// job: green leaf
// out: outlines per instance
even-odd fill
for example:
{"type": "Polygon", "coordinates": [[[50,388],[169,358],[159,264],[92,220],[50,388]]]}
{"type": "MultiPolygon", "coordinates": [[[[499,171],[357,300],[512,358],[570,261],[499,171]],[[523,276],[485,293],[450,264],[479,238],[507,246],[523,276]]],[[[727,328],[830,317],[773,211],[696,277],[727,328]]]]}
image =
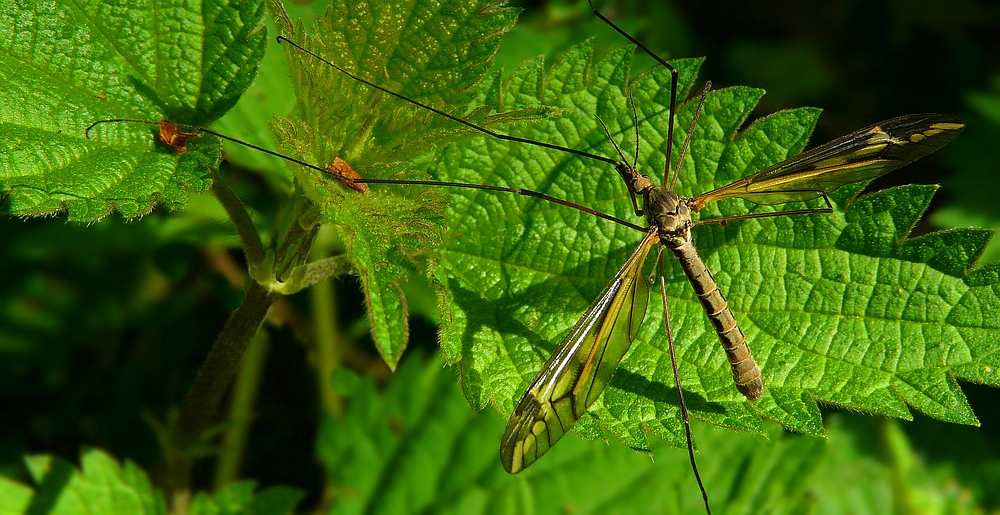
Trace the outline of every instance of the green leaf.
{"type": "MultiPolygon", "coordinates": [[[[307,36],[300,24],[295,28],[276,2],[271,3],[280,34],[335,60],[337,65],[407,96],[489,123],[487,109],[469,109],[475,99],[489,97],[490,82],[478,84],[491,63],[501,34],[513,24],[517,10],[496,6],[493,0],[436,2],[415,0],[390,4],[382,2],[334,2],[316,28],[316,36],[307,36]]],[[[312,163],[331,163],[339,157],[366,178],[422,178],[408,169],[411,161],[434,145],[469,134],[443,118],[399,102],[337,72],[320,62],[285,44],[301,115],[275,124],[275,130],[290,151],[312,163]]],[[[355,272],[360,276],[375,345],[391,368],[397,363],[408,340],[408,309],[401,285],[419,271],[413,255],[420,249],[432,249],[439,245],[445,194],[438,190],[414,187],[377,187],[360,196],[312,170],[300,179],[315,202],[325,207],[325,221],[337,227],[345,239],[355,272]]]]}
{"type": "Polygon", "coordinates": [[[251,481],[244,481],[227,485],[213,496],[200,492],[195,495],[190,506],[190,514],[195,515],[220,515],[255,514],[268,515],[291,514],[304,495],[301,491],[287,487],[275,487],[263,490],[254,495],[255,483],[251,481]]]}
{"type": "Polygon", "coordinates": [[[71,463],[44,455],[29,457],[25,460],[32,477],[39,487],[31,503],[32,508],[39,509],[47,506],[46,513],[75,513],[132,514],[167,513],[166,506],[161,495],[154,491],[145,473],[128,460],[123,467],[107,454],[99,450],[92,449],[82,452],[80,470],[75,469],[71,463]]]}
{"type": "MultiPolygon", "coordinates": [[[[704,505],[689,466],[687,451],[655,442],[656,462],[620,447],[578,439],[565,439],[545,458],[515,477],[500,469],[495,451],[505,423],[490,410],[475,412],[468,408],[452,374],[441,368],[441,360],[408,356],[384,389],[369,376],[352,381],[345,416],[324,421],[317,437],[320,456],[338,495],[332,503],[332,513],[460,513],[464,515],[484,513],[704,513],[704,505]]],[[[922,465],[897,427],[862,416],[838,415],[832,419],[828,439],[786,433],[773,424],[766,424],[767,439],[694,424],[700,470],[715,513],[890,513],[917,500],[926,500],[933,513],[972,513],[974,504],[952,474],[940,475],[922,465]],[[880,452],[879,444],[893,447],[892,452],[880,452]]]]}
{"type": "Polygon", "coordinates": [[[470,480],[480,475],[495,475],[502,470],[495,466],[494,453],[482,452],[482,446],[493,444],[499,437],[497,418],[492,413],[471,411],[460,394],[453,376],[433,361],[424,366],[421,359],[405,359],[385,391],[381,393],[370,377],[363,378],[351,388],[348,412],[343,419],[325,419],[318,434],[318,452],[327,469],[330,480],[342,494],[333,505],[334,513],[406,513],[434,507],[436,511],[444,507],[440,503],[443,488],[460,497],[470,480]]]}
{"type": "Polygon", "coordinates": [[[295,513],[295,508],[304,496],[304,492],[294,488],[280,486],[276,486],[262,490],[256,494],[253,498],[248,511],[252,513],[267,514],[290,514],[295,513]]]}
{"type": "Polygon", "coordinates": [[[32,496],[32,492],[30,488],[13,481],[6,478],[0,477],[0,514],[7,515],[21,514],[26,512],[32,496]]]}
{"type": "MultiPolygon", "coordinates": [[[[952,165],[953,173],[944,182],[945,189],[952,196],[949,202],[933,213],[931,220],[938,226],[951,227],[966,227],[974,225],[1000,230],[1000,208],[990,190],[983,186],[995,182],[997,170],[1000,166],[1000,160],[991,147],[1000,136],[1000,75],[993,75],[991,82],[991,89],[987,91],[973,91],[966,96],[966,103],[973,112],[965,116],[968,126],[962,137],[954,143],[954,150],[948,153],[947,162],[952,165]]],[[[1000,261],[1000,239],[994,239],[985,251],[982,260],[987,263],[1000,261]]]]}
{"type": "MultiPolygon", "coordinates": [[[[42,512],[56,514],[87,513],[108,514],[134,514],[167,513],[167,508],[161,493],[153,489],[144,471],[128,460],[123,467],[105,452],[90,448],[82,453],[80,470],[64,460],[45,455],[27,457],[25,461],[29,471],[38,488],[33,497],[30,489],[0,477],[0,513],[42,512]]],[[[254,482],[239,482],[228,485],[213,496],[199,492],[193,498],[189,512],[193,515],[209,514],[213,515],[250,513],[271,514],[292,513],[303,496],[303,492],[287,487],[274,487],[254,493],[254,482]]]]}
{"type": "MultiPolygon", "coordinates": [[[[715,424],[760,434],[763,419],[772,419],[795,431],[823,434],[817,401],[907,419],[912,409],[952,423],[977,424],[956,380],[1000,386],[1000,325],[986,314],[1000,307],[998,268],[974,269],[989,234],[975,228],[906,238],[928,203],[933,187],[903,187],[855,199],[858,185],[835,192],[835,214],[770,218],[696,227],[695,241],[742,326],[764,374],[765,398],[750,404],[734,388],[729,367],[715,335],[678,264],[667,264],[667,286],[684,390],[694,417],[715,424]]],[[[477,409],[491,404],[507,414],[557,344],[642,238],[638,232],[559,206],[522,197],[457,192],[450,203],[448,242],[436,275],[449,291],[441,343],[449,362],[459,364],[466,396],[477,409]]],[[[515,127],[512,134],[614,157],[615,153],[593,116],[599,115],[628,155],[635,144],[626,90],[632,51],[626,48],[594,61],[587,43],[570,51],[546,72],[533,61],[514,71],[503,92],[505,107],[516,109],[542,104],[562,108],[560,116],[515,127]]],[[[678,193],[689,196],[718,187],[802,151],[819,112],[812,109],[781,111],[741,129],[763,92],[734,86],[709,93],[677,185],[678,193]]],[[[528,188],[623,217],[633,211],[624,185],[610,167],[525,145],[480,139],[447,147],[434,170],[435,178],[528,188]]],[[[597,407],[576,428],[590,438],[609,433],[634,449],[648,450],[650,433],[678,444],[684,440],[665,341],[659,296],[654,292],[641,333],[597,407]]],[[[631,81],[640,125],[640,168],[657,177],[663,169],[670,75],[656,69],[631,81]]],[[[727,200],[700,211],[701,219],[776,209],[727,200]]],[[[681,147],[698,99],[679,105],[673,148],[681,147]]],[[[682,99],[693,83],[699,61],[678,60],[682,99]]]]}
{"type": "Polygon", "coordinates": [[[88,141],[84,130],[93,122],[109,118],[170,119],[178,122],[206,124],[225,113],[250,84],[262,55],[266,34],[258,28],[263,10],[258,0],[206,0],[199,2],[132,2],[113,6],[101,1],[8,4],[0,9],[0,34],[6,34],[0,47],[0,190],[8,196],[4,210],[16,215],[34,216],[65,212],[71,220],[93,221],[116,210],[128,219],[146,214],[158,203],[175,210],[184,206],[190,191],[203,191],[211,183],[206,169],[218,162],[218,143],[212,140],[192,141],[188,152],[180,156],[153,139],[151,127],[110,123],[96,128],[88,141]]]}

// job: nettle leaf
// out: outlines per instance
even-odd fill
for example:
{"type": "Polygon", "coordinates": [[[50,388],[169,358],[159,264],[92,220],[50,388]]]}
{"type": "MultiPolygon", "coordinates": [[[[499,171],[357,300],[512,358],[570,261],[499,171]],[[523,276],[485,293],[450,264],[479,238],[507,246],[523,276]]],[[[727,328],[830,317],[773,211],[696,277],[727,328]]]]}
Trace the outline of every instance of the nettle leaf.
{"type": "Polygon", "coordinates": [[[0,477],[0,513],[26,513],[32,498],[33,493],[31,488],[4,477],[0,477]]]}
{"type": "Polygon", "coordinates": [[[162,494],[154,490],[144,472],[128,460],[123,467],[111,456],[99,450],[89,449],[82,452],[80,470],[64,460],[45,455],[26,457],[26,465],[33,479],[38,486],[38,490],[31,502],[31,506],[46,506],[51,513],[163,514],[168,512],[162,494]]]}
{"type": "MultiPolygon", "coordinates": [[[[703,513],[705,508],[687,465],[686,451],[665,448],[667,463],[682,463],[686,466],[663,466],[639,455],[590,441],[567,441],[551,452],[550,460],[542,461],[519,476],[511,476],[498,467],[496,453],[483,451],[495,447],[505,425],[493,412],[471,412],[451,373],[442,369],[439,357],[428,360],[413,355],[403,360],[392,381],[382,389],[369,377],[363,378],[342,373],[333,379],[336,388],[349,400],[346,416],[324,421],[317,435],[319,455],[333,484],[350,495],[341,496],[333,506],[333,513],[519,513],[553,513],[570,506],[578,513],[602,512],[612,505],[615,511],[661,511],[665,506],[684,507],[683,512],[703,513]]],[[[751,460],[751,452],[769,459],[765,449],[782,445],[749,446],[749,436],[700,431],[706,444],[721,451],[704,457],[702,467],[704,478],[720,492],[746,481],[730,465],[735,460],[751,460]]],[[[826,442],[811,438],[805,443],[821,453],[826,442]]],[[[790,488],[781,491],[784,497],[794,503],[800,493],[790,488]]],[[[807,485],[811,475],[802,475],[798,479],[807,485]]],[[[809,463],[818,464],[823,460],[813,459],[809,463]]]]}
{"type": "MultiPolygon", "coordinates": [[[[104,451],[88,448],[82,452],[79,470],[69,462],[46,455],[30,456],[25,459],[28,470],[37,486],[37,491],[2,478],[0,480],[1,506],[11,506],[11,513],[32,512],[42,510],[47,513],[164,514],[168,512],[163,494],[153,488],[145,472],[129,461],[122,465],[104,451]]],[[[211,495],[201,492],[196,493],[188,511],[193,515],[211,515],[231,513],[292,513],[303,496],[303,492],[287,487],[274,487],[255,492],[254,482],[236,482],[211,495]]]]}
{"type": "MultiPolygon", "coordinates": [[[[768,418],[800,433],[823,434],[818,401],[908,420],[911,408],[946,421],[977,424],[956,380],[1000,386],[1000,320],[1000,267],[973,268],[990,234],[976,229],[940,232],[909,239],[907,235],[925,210],[934,189],[923,186],[903,187],[855,198],[864,184],[842,188],[832,195],[837,207],[834,214],[759,219],[694,228],[695,242],[743,328],[763,373],[765,398],[751,404],[738,393],[719,342],[678,264],[667,259],[668,297],[686,399],[694,417],[718,425],[761,434],[761,421],[768,418]]],[[[459,364],[466,396],[475,408],[493,405],[506,415],[563,337],[640,241],[641,233],[564,207],[531,199],[480,192],[458,192],[452,199],[446,245],[437,274],[450,296],[443,312],[442,346],[449,362],[459,364]]],[[[599,114],[626,155],[634,149],[632,114],[626,96],[632,52],[625,48],[595,61],[590,45],[584,42],[546,71],[539,60],[523,64],[504,84],[501,101],[507,110],[546,105],[563,109],[558,117],[517,125],[510,133],[608,156],[617,155],[594,118],[599,114]]],[[[733,86],[709,93],[676,188],[685,197],[711,190],[802,151],[819,113],[814,108],[781,111],[742,128],[764,91],[733,86]]],[[[557,152],[484,138],[447,147],[434,170],[435,178],[533,189],[628,219],[632,211],[625,186],[610,167],[557,152]]],[[[684,439],[666,346],[661,302],[655,286],[641,333],[596,407],[575,427],[579,433],[596,438],[608,432],[635,449],[648,450],[650,434],[680,445],[684,439]]],[[[657,68],[630,83],[639,117],[640,168],[654,177],[662,177],[669,93],[669,74],[657,68]]],[[[736,200],[711,205],[698,214],[703,218],[771,210],[736,200]]],[[[697,102],[696,98],[679,106],[673,148],[680,148],[697,102]]],[[[683,99],[694,82],[699,60],[676,60],[683,99]]]]}
{"type": "MultiPolygon", "coordinates": [[[[1000,231],[1000,209],[990,191],[984,184],[990,184],[995,180],[1000,161],[991,147],[1000,135],[1000,76],[993,76],[990,90],[969,92],[965,102],[972,113],[965,115],[970,129],[964,132],[962,138],[954,143],[955,148],[949,152],[947,162],[953,166],[954,171],[944,182],[944,186],[955,201],[942,206],[933,213],[931,220],[935,225],[947,227],[961,227],[973,225],[989,227],[1000,231]]],[[[983,254],[983,262],[1000,262],[1000,239],[995,239],[983,254]]]]}
{"type": "Polygon", "coordinates": [[[140,125],[110,124],[97,127],[86,140],[85,129],[94,121],[111,118],[168,119],[183,123],[207,124],[225,113],[250,84],[262,55],[266,36],[259,26],[263,10],[258,0],[207,0],[192,2],[128,2],[114,5],[96,1],[9,4],[0,9],[0,77],[0,188],[7,197],[4,210],[15,215],[34,216],[66,212],[70,220],[93,221],[116,210],[128,219],[146,214],[158,203],[172,209],[184,207],[189,192],[204,190],[211,184],[207,169],[219,161],[218,142],[202,138],[191,141],[187,153],[180,155],[157,142],[152,128],[140,125]]]}
{"type": "Polygon", "coordinates": [[[290,514],[295,513],[295,508],[304,496],[304,492],[290,487],[276,486],[255,492],[255,483],[251,481],[242,481],[227,485],[213,495],[209,495],[203,492],[199,492],[193,497],[189,511],[192,515],[217,515],[246,513],[263,514],[290,514]]]}
{"type": "MultiPolygon", "coordinates": [[[[433,106],[449,106],[456,114],[488,125],[504,118],[472,105],[499,85],[480,80],[490,65],[501,35],[513,25],[518,10],[496,6],[495,0],[482,0],[475,2],[414,0],[397,2],[333,2],[316,28],[317,36],[307,36],[301,24],[295,28],[277,2],[271,2],[279,32],[363,78],[433,106]]],[[[313,163],[331,163],[340,157],[364,178],[427,179],[409,170],[409,162],[438,144],[470,135],[467,129],[432,113],[398,101],[340,73],[316,59],[285,44],[301,115],[275,123],[275,130],[293,153],[313,163]]],[[[362,195],[346,189],[324,175],[309,170],[301,182],[314,190],[307,192],[324,208],[325,219],[344,235],[355,272],[361,279],[375,343],[386,362],[393,368],[406,345],[408,311],[401,283],[419,272],[413,256],[417,249],[433,249],[440,244],[446,193],[434,188],[376,185],[362,195]]]]}
{"type": "MultiPolygon", "coordinates": [[[[343,370],[330,379],[335,389],[347,399],[345,416],[324,420],[317,434],[318,455],[339,495],[331,507],[332,513],[404,514],[409,513],[558,513],[570,510],[574,513],[705,513],[703,502],[689,466],[687,451],[652,441],[658,460],[595,441],[564,439],[541,460],[515,477],[499,468],[494,450],[505,423],[491,411],[471,412],[451,372],[441,368],[442,359],[411,355],[403,360],[393,378],[385,386],[343,370]]],[[[842,414],[831,419],[828,439],[791,434],[772,423],[765,424],[767,439],[698,424],[694,427],[701,476],[707,487],[713,508],[719,513],[889,513],[918,499],[933,507],[945,503],[958,513],[973,513],[976,502],[953,472],[932,476],[894,424],[842,414]],[[862,482],[865,488],[844,489],[842,485],[862,482]],[[892,447],[893,459],[883,457],[885,447],[892,447]]]]}

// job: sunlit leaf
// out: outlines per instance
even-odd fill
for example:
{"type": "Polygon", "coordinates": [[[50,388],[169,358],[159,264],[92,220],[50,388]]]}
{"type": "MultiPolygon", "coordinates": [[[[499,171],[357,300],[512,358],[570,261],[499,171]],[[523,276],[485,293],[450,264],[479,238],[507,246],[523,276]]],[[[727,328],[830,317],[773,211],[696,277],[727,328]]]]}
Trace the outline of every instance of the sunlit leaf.
{"type": "Polygon", "coordinates": [[[121,124],[100,126],[86,140],[85,129],[95,121],[110,118],[169,119],[186,123],[208,124],[231,107],[251,82],[263,52],[264,34],[259,25],[263,9],[258,0],[206,0],[202,2],[129,2],[113,5],[100,1],[9,4],[0,9],[0,32],[9,35],[0,47],[0,146],[0,190],[6,194],[5,212],[26,217],[66,212],[71,220],[92,221],[118,210],[126,219],[143,215],[159,204],[174,210],[185,206],[189,192],[205,190],[210,183],[207,168],[218,162],[218,143],[213,140],[194,141],[182,156],[156,142],[151,127],[121,124]]]}

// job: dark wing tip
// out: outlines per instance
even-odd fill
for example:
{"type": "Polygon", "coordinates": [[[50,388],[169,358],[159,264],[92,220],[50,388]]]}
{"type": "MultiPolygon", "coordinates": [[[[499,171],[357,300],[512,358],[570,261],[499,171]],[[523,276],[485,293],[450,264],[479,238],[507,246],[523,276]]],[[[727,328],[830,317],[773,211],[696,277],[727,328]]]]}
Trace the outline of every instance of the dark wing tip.
{"type": "Polygon", "coordinates": [[[530,390],[525,392],[509,419],[502,437],[499,453],[501,463],[506,472],[516,474],[520,472],[526,467],[523,444],[527,437],[531,426],[536,418],[540,407],[536,401],[530,396],[530,390]],[[521,460],[515,460],[515,454],[522,453],[521,460]]]}
{"type": "Polygon", "coordinates": [[[965,123],[960,119],[950,114],[925,113],[904,116],[884,121],[874,127],[893,138],[895,144],[886,148],[881,156],[897,161],[895,168],[908,164],[934,152],[958,137],[965,127],[965,123]]]}
{"type": "Polygon", "coordinates": [[[513,417],[509,422],[501,441],[499,452],[500,461],[505,471],[511,474],[518,474],[524,467],[514,467],[514,455],[518,447],[518,443],[521,439],[519,428],[512,428],[511,426],[514,422],[513,417]]]}
{"type": "Polygon", "coordinates": [[[902,116],[884,121],[875,125],[887,133],[894,136],[902,136],[919,133],[929,130],[939,130],[953,135],[952,139],[960,133],[965,127],[964,121],[954,115],[938,113],[922,113],[902,116]]]}

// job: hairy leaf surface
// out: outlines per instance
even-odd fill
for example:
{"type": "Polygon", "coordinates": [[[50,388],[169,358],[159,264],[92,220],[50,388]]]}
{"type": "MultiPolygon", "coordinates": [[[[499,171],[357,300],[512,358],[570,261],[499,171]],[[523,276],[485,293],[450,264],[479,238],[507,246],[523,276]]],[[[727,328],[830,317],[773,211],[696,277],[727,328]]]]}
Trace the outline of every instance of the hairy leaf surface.
{"type": "MultiPolygon", "coordinates": [[[[479,83],[491,63],[501,34],[513,24],[517,10],[500,7],[491,0],[473,2],[436,2],[419,0],[412,2],[333,2],[313,33],[317,35],[308,37],[301,23],[295,26],[276,2],[271,3],[280,33],[365,79],[447,111],[489,123],[485,109],[469,109],[481,91],[496,87],[489,82],[479,83]]],[[[412,161],[428,153],[433,146],[469,134],[454,123],[390,97],[348,77],[286,44],[300,114],[275,124],[276,132],[294,154],[314,163],[332,163],[336,157],[344,160],[364,178],[428,178],[413,171],[412,161]]],[[[407,344],[409,312],[401,284],[419,271],[413,255],[419,250],[433,249],[440,244],[446,193],[437,189],[376,185],[363,195],[347,190],[328,177],[311,170],[301,183],[314,190],[309,193],[324,209],[325,220],[338,228],[345,238],[355,273],[361,278],[374,342],[387,363],[394,368],[407,344]]]]}
{"type": "Polygon", "coordinates": [[[207,168],[218,162],[218,142],[201,138],[191,141],[190,151],[180,156],[158,143],[150,126],[117,124],[99,126],[86,140],[85,129],[94,121],[110,118],[169,119],[182,123],[206,124],[219,117],[234,104],[252,80],[263,53],[265,35],[259,26],[263,10],[259,0],[206,0],[194,2],[127,2],[115,4],[99,1],[6,4],[0,11],[0,34],[6,35],[0,45],[0,190],[8,196],[3,209],[15,215],[34,216],[66,212],[71,220],[92,221],[117,210],[126,218],[142,216],[159,204],[173,210],[184,206],[190,191],[202,191],[210,185],[207,168]]]}
{"type": "MultiPolygon", "coordinates": [[[[695,417],[719,425],[760,433],[762,419],[776,420],[789,429],[816,434],[823,433],[817,401],[908,419],[912,409],[949,422],[977,424],[956,380],[1000,385],[1000,327],[994,315],[1000,305],[997,266],[975,269],[975,262],[989,238],[989,231],[970,229],[907,237],[929,203],[934,187],[908,186],[858,197],[861,183],[834,192],[835,214],[760,219],[695,228],[695,241],[728,300],[764,373],[765,397],[749,403],[736,390],[718,340],[678,265],[668,264],[668,290],[684,388],[695,417]]],[[[535,200],[475,192],[453,196],[446,248],[438,276],[451,293],[442,341],[448,360],[459,364],[467,397],[477,408],[492,404],[507,414],[548,355],[641,239],[641,233],[578,212],[535,200]]],[[[540,61],[525,63],[506,82],[500,99],[507,110],[544,104],[563,109],[557,117],[514,127],[517,135],[611,156],[616,154],[594,118],[595,112],[607,123],[616,142],[630,155],[635,144],[626,89],[630,83],[638,112],[640,140],[640,169],[658,178],[663,172],[669,75],[658,68],[629,82],[630,48],[595,60],[588,44],[583,43],[546,70],[540,61]]],[[[709,93],[678,182],[678,193],[689,196],[719,187],[802,151],[819,113],[813,109],[788,110],[745,124],[763,91],[732,86],[709,93]]],[[[483,139],[446,148],[435,172],[437,178],[530,188],[626,218],[632,213],[625,186],[609,166],[527,146],[483,139]]],[[[650,433],[679,444],[683,442],[658,297],[654,294],[643,329],[597,408],[576,429],[592,438],[608,432],[635,449],[648,449],[650,433]]],[[[776,209],[736,201],[719,202],[698,213],[703,218],[776,209]]],[[[674,148],[680,148],[697,102],[695,98],[679,106],[674,148]]],[[[698,60],[677,60],[683,94],[694,84],[698,60]]]]}

